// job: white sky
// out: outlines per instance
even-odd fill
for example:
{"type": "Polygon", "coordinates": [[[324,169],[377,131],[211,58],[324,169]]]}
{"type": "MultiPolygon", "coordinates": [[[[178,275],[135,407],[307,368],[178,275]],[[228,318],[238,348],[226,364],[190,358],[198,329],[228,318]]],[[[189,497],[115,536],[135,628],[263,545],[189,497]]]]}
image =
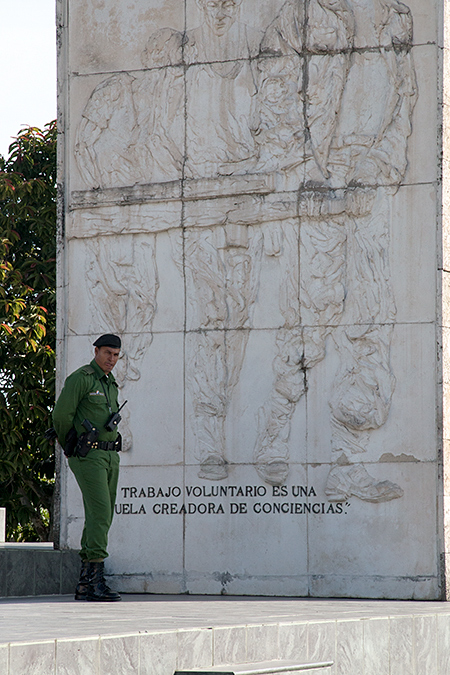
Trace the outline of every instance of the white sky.
{"type": "Polygon", "coordinates": [[[55,0],[0,0],[0,41],[2,53],[2,61],[0,68],[0,154],[7,155],[10,143],[22,126],[31,126],[42,127],[48,122],[56,118],[56,49],[55,0]]]}

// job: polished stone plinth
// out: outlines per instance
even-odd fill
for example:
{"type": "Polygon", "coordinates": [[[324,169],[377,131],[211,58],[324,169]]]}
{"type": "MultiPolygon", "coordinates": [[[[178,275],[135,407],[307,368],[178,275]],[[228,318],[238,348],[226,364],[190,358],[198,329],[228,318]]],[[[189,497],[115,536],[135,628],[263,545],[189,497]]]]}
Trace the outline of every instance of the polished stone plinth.
{"type": "Polygon", "coordinates": [[[122,602],[110,604],[76,602],[70,597],[0,600],[0,674],[8,675],[171,675],[177,670],[207,670],[222,665],[233,672],[233,664],[248,664],[248,671],[260,661],[273,662],[275,671],[278,661],[289,660],[296,663],[334,663],[328,667],[304,672],[339,675],[447,675],[450,671],[450,606],[446,603],[418,602],[253,598],[232,598],[228,597],[124,595],[122,602]]]}
{"type": "Polygon", "coordinates": [[[58,595],[72,592],[79,576],[80,560],[76,550],[54,550],[52,543],[8,543],[0,543],[0,598],[9,597],[58,595]]]}

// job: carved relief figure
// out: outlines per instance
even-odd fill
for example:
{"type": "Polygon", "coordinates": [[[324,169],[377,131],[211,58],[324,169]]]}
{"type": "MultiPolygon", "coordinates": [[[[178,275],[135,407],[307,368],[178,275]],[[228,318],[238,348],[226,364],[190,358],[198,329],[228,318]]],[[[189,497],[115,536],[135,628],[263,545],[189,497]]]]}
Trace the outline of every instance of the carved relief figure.
{"type": "MultiPolygon", "coordinates": [[[[156,260],[156,246],[155,235],[123,235],[119,238],[111,237],[99,237],[92,240],[91,255],[87,260],[86,273],[92,306],[96,307],[96,324],[91,327],[93,332],[100,326],[110,326],[116,333],[129,335],[128,346],[118,361],[116,379],[122,392],[122,398],[127,398],[127,389],[131,383],[139,380],[141,376],[140,363],[152,341],[152,326],[157,307],[156,301],[159,284],[156,260]]],[[[127,427],[124,436],[128,444],[123,450],[129,450],[132,443],[132,436],[129,427],[129,410],[124,406],[122,414],[122,427],[127,427]]]]}
{"type": "Polygon", "coordinates": [[[390,195],[395,192],[407,169],[407,139],[411,132],[411,116],[417,94],[414,70],[411,59],[412,23],[410,9],[396,0],[379,1],[357,0],[353,6],[359,29],[356,47],[377,45],[377,49],[352,54],[352,62],[343,102],[343,112],[330,153],[335,183],[365,185],[367,197],[374,201],[369,211],[353,219],[351,245],[348,257],[350,265],[347,284],[349,297],[354,298],[347,305],[343,323],[350,327],[335,331],[334,337],[341,359],[341,367],[337,375],[334,393],[330,402],[333,429],[332,446],[335,466],[330,473],[326,491],[330,499],[341,499],[353,494],[368,501],[379,501],[396,498],[404,494],[400,487],[388,481],[375,481],[362,465],[370,431],[386,423],[395,386],[395,378],[390,365],[390,345],[395,317],[395,304],[391,289],[388,252],[390,221],[390,195]]]}
{"type": "MultiPolygon", "coordinates": [[[[389,279],[388,251],[390,215],[388,195],[395,191],[406,169],[406,143],[411,130],[410,119],[416,96],[415,78],[409,52],[412,31],[410,11],[399,2],[361,2],[355,39],[372,50],[365,53],[352,52],[334,133],[315,156],[326,186],[343,188],[345,203],[341,209],[332,206],[329,192],[300,195],[300,327],[287,326],[277,337],[277,356],[274,362],[274,390],[260,417],[260,431],[255,450],[255,459],[261,475],[269,483],[283,483],[288,473],[290,421],[297,402],[306,389],[307,371],[325,356],[325,338],[332,333],[341,361],[330,403],[333,464],[327,481],[326,492],[330,500],[342,501],[353,495],[368,501],[383,501],[399,497],[404,493],[399,486],[387,480],[376,481],[362,464],[370,430],[379,428],[387,419],[395,383],[390,364],[390,345],[395,315],[395,306],[389,279]],[[334,218],[326,215],[330,210],[335,212],[334,218]]],[[[268,49],[287,51],[287,45],[298,50],[297,36],[290,37],[288,28],[293,22],[284,23],[285,10],[292,11],[292,5],[287,2],[263,41],[268,49]],[[273,47],[268,37],[274,35],[273,47]]],[[[313,99],[317,106],[322,97],[322,110],[326,107],[327,84],[314,90],[313,99]]],[[[296,304],[297,294],[292,294],[292,306],[296,304]]],[[[305,105],[305,126],[309,124],[305,105]]],[[[306,180],[315,174],[308,170],[306,180]]],[[[352,24],[345,13],[347,27],[352,24]]],[[[315,136],[311,131],[311,146],[315,136]]]]}
{"type": "MultiPolygon", "coordinates": [[[[95,88],[83,112],[82,121],[78,128],[75,149],[75,157],[82,176],[90,188],[103,188],[169,181],[181,178],[184,153],[183,133],[184,129],[183,111],[184,91],[183,69],[175,67],[162,70],[151,70],[133,75],[123,73],[112,76],[95,88]]],[[[167,37],[165,33],[158,37],[165,43],[167,37]]]]}
{"type": "Polygon", "coordinates": [[[249,170],[255,154],[255,145],[248,124],[252,99],[256,92],[256,73],[253,59],[257,56],[262,35],[257,31],[241,23],[237,17],[242,0],[197,0],[205,20],[200,26],[187,32],[184,56],[189,66],[186,82],[187,92],[187,150],[186,177],[191,178],[244,173],[249,170]]]}
{"type": "Polygon", "coordinates": [[[268,161],[263,159],[269,155],[278,156],[279,162],[271,164],[272,170],[289,172],[291,180],[287,183],[292,190],[303,184],[323,183],[330,177],[327,165],[330,145],[340,113],[341,101],[349,66],[349,55],[353,45],[354,33],[354,21],[346,0],[314,0],[310,2],[287,0],[270,26],[266,30],[261,46],[262,54],[274,57],[259,60],[259,90],[256,99],[256,111],[252,124],[253,132],[259,146],[260,161],[264,167],[268,161]]]}
{"type": "MultiPolygon", "coordinates": [[[[187,80],[187,177],[194,177],[251,172],[284,171],[286,186],[302,184],[306,171],[309,180],[323,181],[327,172],[323,168],[342,95],[349,56],[341,51],[348,48],[352,35],[351,14],[347,11],[338,17],[335,10],[321,9],[322,22],[330,18],[326,28],[319,22],[317,33],[306,38],[323,50],[341,50],[336,54],[314,57],[314,64],[301,55],[305,35],[294,30],[297,42],[290,46],[284,38],[277,21],[291,29],[305,23],[305,9],[301,3],[287,2],[262,39],[262,48],[265,58],[259,59],[257,69],[251,56],[257,53],[249,37],[252,33],[235,19],[239,2],[200,2],[206,14],[205,26],[186,35],[186,60],[196,64],[189,70],[187,80]],[[318,71],[317,78],[329,82],[327,93],[333,104],[320,109],[308,84],[308,69],[318,71]],[[216,65],[211,59],[231,59],[216,65]],[[198,105],[206,93],[206,105],[198,105]],[[199,59],[210,63],[196,65],[199,59]]],[[[186,249],[187,266],[194,279],[192,286],[195,303],[208,313],[198,327],[207,328],[201,335],[202,347],[193,348],[199,338],[190,334],[188,341],[195,356],[192,368],[188,368],[187,385],[192,394],[201,477],[215,479],[227,476],[224,431],[224,422],[233,387],[241,368],[249,332],[227,332],[227,317],[233,329],[248,327],[260,261],[255,255],[249,257],[247,266],[253,265],[254,275],[240,275],[239,279],[244,311],[240,310],[240,320],[233,322],[234,317],[226,300],[210,303],[204,301],[205,289],[215,287],[215,301],[220,294],[229,297],[233,288],[230,264],[239,248],[246,248],[247,235],[238,245],[234,242],[228,245],[228,254],[218,259],[220,247],[216,244],[216,259],[207,256],[200,243],[207,235],[200,230],[189,235],[196,238],[197,259],[191,261],[190,247],[186,249]],[[222,330],[216,333],[207,329],[214,326],[222,330]]],[[[279,457],[287,453],[287,441],[281,429],[275,442],[270,442],[262,430],[255,451],[255,463],[262,478],[268,482],[283,483],[287,472],[279,457]]],[[[269,403],[265,414],[273,436],[275,426],[286,428],[300,394],[289,392],[290,400],[285,404],[286,389],[279,395],[280,383],[276,381],[272,410],[269,403]],[[280,414],[280,404],[290,409],[280,414]]],[[[281,331],[277,340],[280,352],[298,341],[298,312],[294,322],[281,331]]],[[[298,362],[289,365],[293,379],[304,385],[298,362]]],[[[284,361],[282,352],[276,363],[284,361]]],[[[289,379],[283,371],[283,382],[289,379]]],[[[311,9],[310,20],[316,16],[311,9]]],[[[285,310],[290,316],[292,307],[285,310]]]]}
{"type": "MultiPolygon", "coordinates": [[[[194,196],[207,179],[215,186],[210,195],[220,201],[225,177],[269,176],[279,193],[294,195],[295,212],[279,222],[263,211],[236,224],[219,214],[206,228],[200,221],[185,229],[183,250],[179,254],[179,270],[186,275],[187,320],[186,351],[186,384],[192,403],[192,425],[201,477],[217,480],[227,477],[225,421],[244,360],[264,256],[278,256],[281,272],[280,311],[284,321],[276,336],[272,391],[258,415],[253,460],[261,479],[274,485],[284,483],[289,472],[291,420],[298,402],[308,389],[309,371],[324,358],[331,339],[340,360],[329,404],[331,423],[330,471],[325,490],[330,500],[342,501],[353,495],[371,502],[400,498],[403,489],[389,480],[375,480],[363,463],[371,432],[386,423],[396,382],[389,359],[395,312],[389,269],[390,198],[404,177],[416,86],[411,54],[412,26],[410,10],[398,0],[285,0],[270,24],[261,32],[240,22],[241,0],[196,0],[203,16],[199,26],[182,33],[167,27],[151,35],[142,55],[143,73],[115,75],[99,85],[91,95],[78,130],[76,153],[79,168],[90,188],[182,180],[194,196]]],[[[125,299],[127,285],[110,272],[100,293],[116,293],[125,299]]],[[[154,304],[134,314],[138,323],[154,315],[157,276],[149,262],[154,304]]],[[[214,198],[207,206],[213,213],[214,198]]]]}
{"type": "Polygon", "coordinates": [[[217,228],[212,231],[200,232],[192,229],[187,235],[185,252],[188,296],[191,310],[190,323],[194,330],[188,333],[186,340],[186,383],[191,396],[194,411],[193,430],[197,445],[197,458],[200,464],[200,477],[211,479],[221,479],[227,476],[225,445],[225,421],[232,393],[239,377],[249,336],[251,311],[256,297],[258,273],[261,260],[261,234],[256,230],[250,233],[247,227],[236,228],[217,228]]]}
{"type": "MultiPolygon", "coordinates": [[[[252,307],[255,302],[260,261],[261,237],[257,231],[249,232],[249,227],[228,225],[211,231],[193,228],[187,235],[185,253],[187,277],[187,292],[192,314],[190,325],[195,331],[187,335],[187,367],[186,384],[192,399],[194,414],[192,421],[201,477],[215,480],[227,477],[225,422],[233,390],[239,378],[248,340],[252,307]]],[[[191,65],[186,78],[187,98],[186,117],[187,121],[186,178],[197,178],[246,173],[255,160],[256,148],[248,123],[251,110],[252,97],[256,94],[254,63],[262,36],[259,32],[241,23],[238,16],[241,0],[197,0],[205,21],[200,26],[186,32],[185,61],[191,65]]]]}
{"type": "Polygon", "coordinates": [[[136,157],[135,150],[137,138],[136,133],[138,126],[132,88],[133,78],[126,73],[113,76],[100,84],[94,91],[84,110],[82,120],[77,132],[75,154],[80,171],[89,185],[96,188],[133,184],[136,180],[136,157]]]}

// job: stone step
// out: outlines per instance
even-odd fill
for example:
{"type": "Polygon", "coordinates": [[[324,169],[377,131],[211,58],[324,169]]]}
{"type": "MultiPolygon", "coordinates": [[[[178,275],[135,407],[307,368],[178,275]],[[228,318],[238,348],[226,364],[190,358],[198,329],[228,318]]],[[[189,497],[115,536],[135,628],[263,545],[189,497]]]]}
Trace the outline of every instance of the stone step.
{"type": "Polygon", "coordinates": [[[217,666],[213,666],[201,669],[183,670],[176,670],[173,675],[271,675],[275,675],[279,673],[286,675],[302,672],[329,668],[334,665],[332,661],[309,663],[299,663],[296,661],[271,661],[217,666]]]}

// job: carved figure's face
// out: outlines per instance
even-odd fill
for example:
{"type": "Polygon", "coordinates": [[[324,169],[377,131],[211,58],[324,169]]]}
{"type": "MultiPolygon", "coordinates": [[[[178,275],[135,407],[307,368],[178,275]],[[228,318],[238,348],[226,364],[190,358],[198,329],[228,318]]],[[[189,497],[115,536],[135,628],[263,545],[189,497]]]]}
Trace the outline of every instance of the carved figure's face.
{"type": "Polygon", "coordinates": [[[265,98],[269,103],[274,104],[278,103],[286,99],[288,95],[289,91],[283,78],[281,77],[273,77],[264,82],[264,90],[265,98]]]}
{"type": "Polygon", "coordinates": [[[215,34],[220,37],[224,35],[235,22],[238,10],[241,0],[199,0],[199,3],[203,10],[208,24],[215,34]]]}

